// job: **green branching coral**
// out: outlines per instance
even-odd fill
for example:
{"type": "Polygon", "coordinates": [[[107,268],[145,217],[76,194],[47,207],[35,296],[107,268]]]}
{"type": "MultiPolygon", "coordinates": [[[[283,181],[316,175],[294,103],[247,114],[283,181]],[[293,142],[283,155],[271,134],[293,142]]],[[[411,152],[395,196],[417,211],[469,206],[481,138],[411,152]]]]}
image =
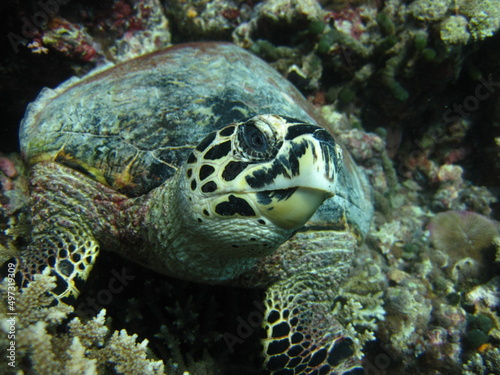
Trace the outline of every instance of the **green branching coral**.
{"type": "Polygon", "coordinates": [[[401,53],[397,55],[393,56],[387,60],[382,75],[382,81],[387,88],[389,89],[396,99],[402,102],[406,101],[409,97],[409,93],[396,79],[397,74],[406,57],[406,51],[401,51],[401,53]]]}

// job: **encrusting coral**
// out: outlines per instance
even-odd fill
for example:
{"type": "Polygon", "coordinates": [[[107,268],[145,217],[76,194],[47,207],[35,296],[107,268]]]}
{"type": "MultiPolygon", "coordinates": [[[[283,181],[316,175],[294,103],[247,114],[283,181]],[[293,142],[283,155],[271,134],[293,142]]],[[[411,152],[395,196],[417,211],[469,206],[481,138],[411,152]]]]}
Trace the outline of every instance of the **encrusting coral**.
{"type": "Polygon", "coordinates": [[[385,320],[385,314],[383,294],[387,283],[386,277],[382,269],[377,265],[374,259],[375,255],[365,248],[363,252],[363,256],[359,257],[354,268],[351,272],[349,280],[339,289],[333,310],[337,318],[346,328],[354,342],[354,348],[360,358],[362,357],[362,349],[366,343],[375,340],[375,334],[379,322],[385,320]]]}

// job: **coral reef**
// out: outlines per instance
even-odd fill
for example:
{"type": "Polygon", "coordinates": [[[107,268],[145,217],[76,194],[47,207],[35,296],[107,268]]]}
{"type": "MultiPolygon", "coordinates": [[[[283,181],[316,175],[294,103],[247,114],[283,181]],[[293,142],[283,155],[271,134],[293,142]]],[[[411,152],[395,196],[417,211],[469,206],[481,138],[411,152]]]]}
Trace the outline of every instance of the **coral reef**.
{"type": "Polygon", "coordinates": [[[2,230],[0,233],[0,265],[16,254],[18,249],[24,245],[29,232],[29,224],[27,215],[28,207],[28,185],[25,168],[19,156],[15,154],[11,155],[4,155],[0,154],[0,227],[2,230]]]}
{"type": "Polygon", "coordinates": [[[386,288],[387,281],[384,273],[375,262],[373,258],[378,256],[365,248],[352,271],[349,279],[338,292],[338,294],[333,311],[340,322],[344,325],[354,341],[355,347],[355,351],[361,354],[363,348],[366,343],[375,339],[375,335],[379,322],[384,320],[386,312],[384,308],[383,290],[386,288]]]}
{"type": "MultiPolygon", "coordinates": [[[[45,85],[52,87],[73,74],[81,75],[96,65],[116,62],[175,43],[197,40],[229,40],[261,56],[299,87],[326,120],[328,126],[366,172],[373,187],[377,211],[369,236],[332,308],[351,333],[368,372],[391,374],[499,374],[500,365],[500,278],[500,239],[492,234],[499,218],[500,156],[499,68],[500,64],[500,9],[496,0],[371,0],[319,1],[273,0],[256,2],[235,0],[194,1],[122,0],[67,2],[49,14],[35,0],[2,2],[0,9],[6,18],[0,72],[3,111],[5,118],[1,152],[17,150],[17,127],[25,107],[45,85]],[[489,228],[483,245],[473,246],[465,240],[472,224],[463,225],[463,218],[479,216],[482,228],[489,228]],[[437,227],[448,237],[439,239],[437,227]],[[48,22],[36,22],[44,13],[48,22]]],[[[208,287],[166,279],[104,253],[93,277],[74,308],[52,305],[42,294],[54,285],[45,275],[19,296],[26,321],[19,320],[17,353],[21,371],[44,373],[133,373],[142,362],[140,371],[162,372],[161,359],[168,374],[259,374],[258,329],[228,351],[223,334],[237,334],[261,297],[260,292],[208,287]],[[108,300],[98,298],[110,283],[110,270],[127,266],[135,281],[108,300]]],[[[25,170],[18,157],[0,156],[0,258],[6,260],[22,247],[28,232],[25,170]]],[[[9,328],[2,314],[1,345],[8,345],[5,334],[9,328]]]]}
{"type": "Polygon", "coordinates": [[[1,325],[3,346],[12,347],[11,370],[15,374],[15,367],[28,368],[39,374],[100,374],[106,366],[114,367],[117,373],[136,374],[164,374],[164,367],[162,361],[150,360],[146,351],[148,340],[136,344],[137,335],[129,336],[125,330],[115,331],[111,336],[105,322],[106,311],[102,310],[95,318],[84,324],[77,317],[69,322],[67,334],[57,334],[57,328],[74,309],[70,306],[63,304],[52,306],[54,301],[50,292],[56,287],[55,278],[44,274],[35,276],[35,280],[20,292],[5,280],[1,286],[3,296],[7,297],[7,289],[16,296],[15,305],[10,305],[4,300],[0,308],[1,325]],[[6,310],[6,306],[14,306],[14,311],[18,315],[12,315],[13,309],[6,310]],[[7,333],[12,341],[7,341],[7,333]]]}

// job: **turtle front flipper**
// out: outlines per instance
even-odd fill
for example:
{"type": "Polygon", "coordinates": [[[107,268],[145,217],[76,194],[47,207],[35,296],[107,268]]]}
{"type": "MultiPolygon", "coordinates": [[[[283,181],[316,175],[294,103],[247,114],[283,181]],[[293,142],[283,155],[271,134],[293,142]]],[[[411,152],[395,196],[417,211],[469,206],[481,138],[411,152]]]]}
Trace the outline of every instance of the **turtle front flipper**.
{"type": "Polygon", "coordinates": [[[300,275],[292,279],[275,284],[267,290],[265,302],[266,310],[263,322],[267,337],[263,341],[265,360],[265,368],[273,375],[301,374],[306,375],[334,375],[360,375],[365,372],[361,367],[358,360],[354,355],[353,342],[351,338],[347,336],[344,329],[332,314],[332,301],[324,300],[321,289],[325,286],[314,281],[310,275],[300,275]]]}
{"type": "MultiPolygon", "coordinates": [[[[359,375],[364,373],[358,358],[362,355],[342,324],[336,318],[334,312],[335,300],[338,296],[339,288],[349,273],[349,269],[358,245],[358,239],[351,230],[328,230],[312,220],[311,225],[307,225],[291,239],[280,247],[274,257],[273,262],[274,267],[260,267],[257,271],[268,273],[277,280],[267,287],[264,301],[266,310],[263,320],[263,325],[266,335],[262,342],[266,369],[273,375],[349,375],[359,375]]],[[[324,212],[331,212],[328,206],[324,212]]]]}
{"type": "Polygon", "coordinates": [[[42,225],[35,225],[30,246],[16,258],[17,268],[16,280],[18,280],[21,287],[25,287],[32,280],[34,275],[42,273],[45,269],[49,267],[49,276],[56,276],[56,287],[52,291],[57,300],[67,303],[78,297],[80,288],[87,278],[99,253],[99,246],[87,228],[71,218],[71,217],[58,216],[42,225]],[[49,234],[39,227],[55,227],[49,234]]]}
{"type": "Polygon", "coordinates": [[[92,212],[97,208],[92,205],[91,196],[98,197],[96,182],[89,184],[85,183],[86,179],[78,172],[57,164],[44,162],[33,167],[30,178],[31,230],[30,241],[26,249],[21,251],[16,260],[17,266],[16,278],[21,287],[25,287],[33,278],[35,274],[41,273],[49,267],[49,274],[56,277],[56,287],[53,292],[57,300],[67,302],[78,296],[80,287],[87,278],[99,253],[99,244],[95,236],[95,228],[98,222],[91,220],[92,212]]]}

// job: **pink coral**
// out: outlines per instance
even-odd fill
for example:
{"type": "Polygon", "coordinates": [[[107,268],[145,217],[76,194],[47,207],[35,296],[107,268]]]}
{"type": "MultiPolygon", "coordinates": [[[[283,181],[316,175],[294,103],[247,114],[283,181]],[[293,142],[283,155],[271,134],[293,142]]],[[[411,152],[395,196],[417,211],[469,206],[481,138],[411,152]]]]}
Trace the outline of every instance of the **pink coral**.
{"type": "Polygon", "coordinates": [[[0,157],[0,169],[7,177],[12,178],[16,177],[18,174],[18,172],[14,163],[8,158],[4,157],[0,157]]]}
{"type": "Polygon", "coordinates": [[[362,21],[361,12],[359,8],[346,8],[338,11],[329,13],[325,18],[325,21],[329,21],[333,20],[335,24],[336,29],[341,30],[345,32],[354,38],[359,40],[361,36],[366,30],[366,28],[362,21]]]}
{"type": "Polygon", "coordinates": [[[88,62],[92,62],[99,58],[98,49],[92,38],[82,26],[71,22],[61,17],[55,17],[49,24],[47,29],[39,40],[35,38],[34,41],[42,45],[48,46],[70,57],[76,58],[88,62]]]}

